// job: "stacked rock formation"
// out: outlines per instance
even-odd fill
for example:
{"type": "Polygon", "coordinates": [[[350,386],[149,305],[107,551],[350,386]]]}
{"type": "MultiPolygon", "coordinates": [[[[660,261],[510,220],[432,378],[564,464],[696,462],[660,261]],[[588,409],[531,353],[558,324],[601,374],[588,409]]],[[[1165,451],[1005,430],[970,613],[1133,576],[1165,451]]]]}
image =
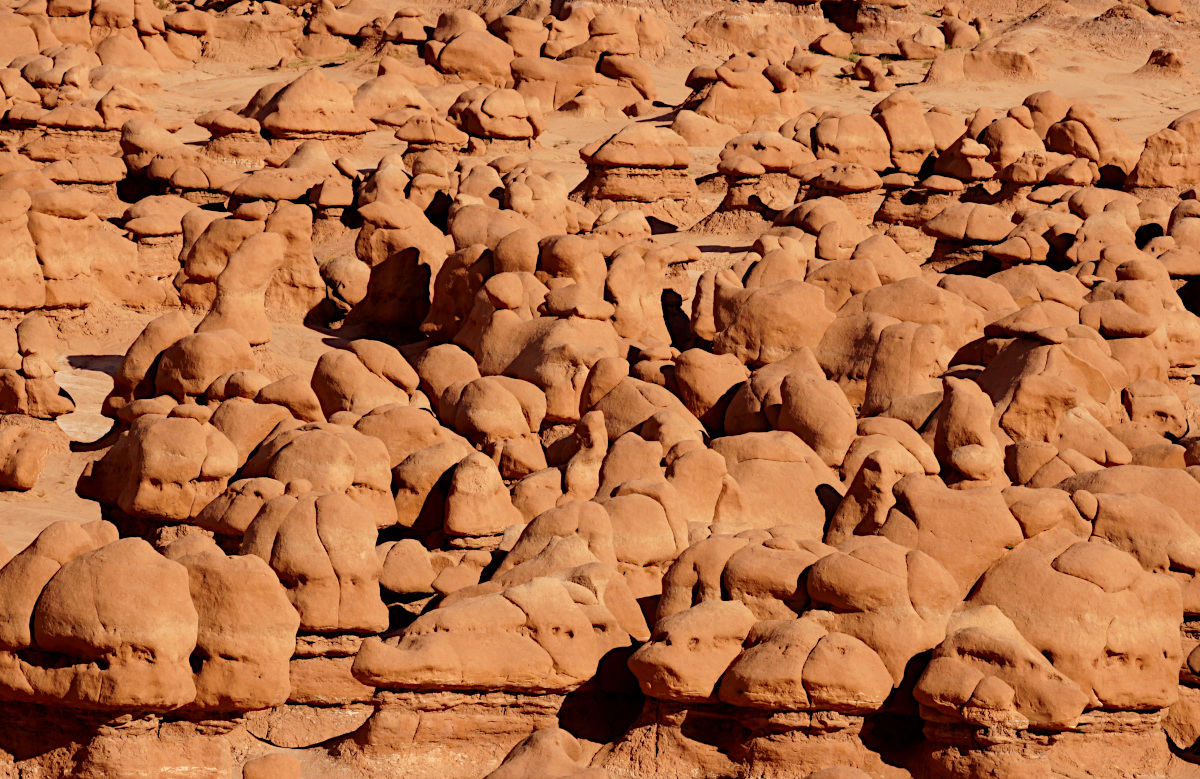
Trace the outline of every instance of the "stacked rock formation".
{"type": "Polygon", "coordinates": [[[655,216],[678,226],[688,226],[696,220],[696,183],[689,173],[690,155],[686,140],[671,130],[642,124],[630,124],[608,139],[585,146],[579,154],[588,167],[588,177],[573,191],[572,196],[593,211],[602,212],[611,207],[637,210],[648,216],[655,216]]]}
{"type": "Polygon", "coordinates": [[[717,171],[725,177],[726,191],[723,201],[711,220],[706,221],[702,229],[718,232],[722,230],[722,222],[750,212],[770,221],[782,211],[794,204],[800,184],[790,173],[792,169],[816,160],[811,151],[803,144],[783,136],[777,132],[759,132],[739,135],[727,143],[721,153],[717,171]]]}

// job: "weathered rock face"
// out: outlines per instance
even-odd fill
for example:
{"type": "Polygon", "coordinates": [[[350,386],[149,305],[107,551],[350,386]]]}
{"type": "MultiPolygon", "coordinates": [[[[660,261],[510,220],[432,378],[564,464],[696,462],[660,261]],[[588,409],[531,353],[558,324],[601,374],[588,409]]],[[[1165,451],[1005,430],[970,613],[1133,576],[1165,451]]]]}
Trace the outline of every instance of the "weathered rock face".
{"type": "Polygon", "coordinates": [[[274,575],[248,558],[228,558],[211,542],[180,541],[168,548],[166,558],[139,539],[116,539],[116,527],[103,522],[80,526],[64,521],[51,526],[0,571],[12,633],[5,639],[6,671],[3,696],[8,700],[112,711],[159,712],[189,707],[231,712],[267,708],[287,700],[287,667],[298,622],[274,575]]]}
{"type": "Polygon", "coordinates": [[[1173,121],[1165,128],[1150,136],[1136,164],[1129,173],[1126,186],[1140,188],[1156,187],[1176,189],[1193,185],[1200,177],[1200,170],[1196,156],[1196,136],[1200,121],[1200,115],[1190,112],[1173,121]]]}

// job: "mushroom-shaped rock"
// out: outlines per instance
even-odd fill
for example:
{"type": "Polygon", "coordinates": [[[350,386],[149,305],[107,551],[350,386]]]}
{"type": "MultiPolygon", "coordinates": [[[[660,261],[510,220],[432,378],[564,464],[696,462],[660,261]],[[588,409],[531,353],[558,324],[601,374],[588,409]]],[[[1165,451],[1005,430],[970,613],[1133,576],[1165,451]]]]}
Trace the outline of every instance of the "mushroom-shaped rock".
{"type": "Polygon", "coordinates": [[[572,193],[571,197],[598,212],[605,210],[611,205],[624,208],[640,208],[644,211],[657,204],[664,210],[663,215],[677,223],[684,218],[687,207],[695,211],[696,184],[687,171],[691,159],[687,142],[673,131],[646,124],[637,123],[628,125],[610,137],[584,146],[579,153],[588,167],[588,175],[572,193]]]}
{"type": "Polygon", "coordinates": [[[253,116],[272,137],[284,139],[300,138],[352,136],[375,130],[374,124],[356,111],[350,91],[344,86],[329,79],[317,68],[308,71],[277,91],[253,116]]]}
{"type": "Polygon", "coordinates": [[[32,616],[32,643],[40,650],[59,658],[50,666],[17,660],[5,685],[23,698],[85,708],[166,711],[191,703],[197,693],[188,659],[197,642],[198,616],[190,596],[187,568],[161,556],[142,539],[126,538],[89,550],[69,560],[46,582],[32,616]]]}
{"type": "MultiPolygon", "coordinates": [[[[603,654],[617,647],[630,645],[630,635],[612,611],[604,605],[606,585],[598,570],[604,566],[586,565],[560,571],[551,576],[539,576],[497,592],[458,599],[419,617],[398,637],[388,639],[368,638],[355,657],[354,674],[360,681],[390,689],[501,690],[529,693],[572,690],[594,675],[603,654]]],[[[645,637],[643,622],[638,634],[645,637]]]]}

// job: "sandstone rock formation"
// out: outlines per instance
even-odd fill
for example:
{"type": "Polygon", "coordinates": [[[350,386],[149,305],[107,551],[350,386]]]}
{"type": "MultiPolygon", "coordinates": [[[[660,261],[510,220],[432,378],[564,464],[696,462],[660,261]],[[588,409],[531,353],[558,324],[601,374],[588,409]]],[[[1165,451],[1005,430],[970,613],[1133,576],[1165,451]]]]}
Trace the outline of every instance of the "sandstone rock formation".
{"type": "Polygon", "coordinates": [[[1200,760],[1200,398],[1200,125],[1188,63],[1200,56],[1190,0],[1030,5],[890,0],[875,3],[479,2],[29,0],[0,8],[0,716],[0,776],[78,779],[407,776],[416,779],[775,779],[1184,778],[1200,760]]]}

